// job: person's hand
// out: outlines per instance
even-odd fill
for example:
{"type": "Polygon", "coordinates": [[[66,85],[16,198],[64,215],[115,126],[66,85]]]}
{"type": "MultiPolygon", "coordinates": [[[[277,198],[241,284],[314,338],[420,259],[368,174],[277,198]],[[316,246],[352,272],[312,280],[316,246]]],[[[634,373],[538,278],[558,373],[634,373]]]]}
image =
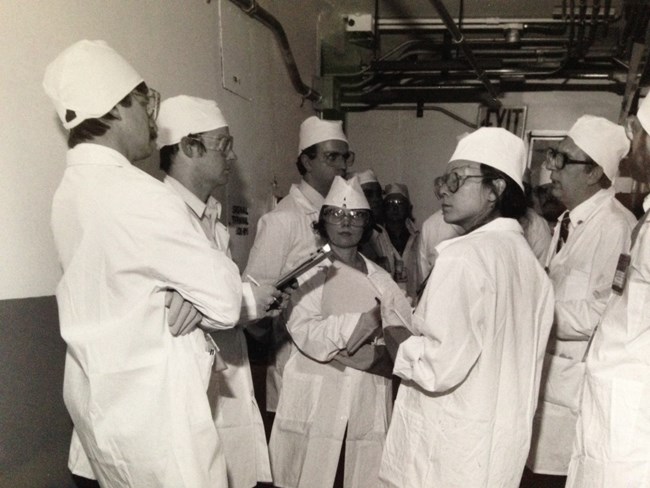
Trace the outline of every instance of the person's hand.
{"type": "Polygon", "coordinates": [[[406,327],[400,326],[386,326],[383,330],[383,337],[390,356],[394,363],[400,344],[413,335],[406,327]]]}
{"type": "Polygon", "coordinates": [[[168,315],[168,325],[173,336],[184,335],[194,330],[202,320],[203,316],[194,306],[191,302],[185,300],[179,293],[174,290],[167,290],[165,298],[165,307],[169,308],[168,315]]]}
{"type": "MultiPolygon", "coordinates": [[[[281,300],[282,293],[273,286],[268,284],[261,284],[258,286],[251,286],[252,292],[255,300],[257,317],[269,316],[268,310],[276,301],[281,300]]],[[[278,312],[274,314],[276,315],[280,312],[278,312]]]]}
{"type": "Polygon", "coordinates": [[[379,304],[366,312],[362,313],[355,328],[349,338],[346,347],[346,349],[350,355],[354,354],[363,344],[370,342],[375,338],[381,336],[381,320],[380,307],[379,304]]]}

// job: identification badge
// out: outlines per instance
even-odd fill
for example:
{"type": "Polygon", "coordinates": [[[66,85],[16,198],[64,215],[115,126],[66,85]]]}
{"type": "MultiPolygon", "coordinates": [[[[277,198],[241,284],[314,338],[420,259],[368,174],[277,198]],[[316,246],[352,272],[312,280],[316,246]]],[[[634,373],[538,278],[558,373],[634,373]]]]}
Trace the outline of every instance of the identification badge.
{"type": "Polygon", "coordinates": [[[629,267],[631,260],[630,254],[620,254],[612,284],[612,290],[620,296],[623,292],[627,279],[629,267]]]}

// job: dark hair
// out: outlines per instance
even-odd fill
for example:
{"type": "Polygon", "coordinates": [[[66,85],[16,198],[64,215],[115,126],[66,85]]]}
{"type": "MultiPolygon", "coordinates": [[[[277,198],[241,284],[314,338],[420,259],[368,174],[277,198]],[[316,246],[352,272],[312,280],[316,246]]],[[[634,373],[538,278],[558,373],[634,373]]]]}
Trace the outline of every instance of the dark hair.
{"type": "MultiPolygon", "coordinates": [[[[117,119],[113,115],[109,112],[98,118],[90,118],[83,121],[78,125],[71,129],[68,136],[68,147],[73,148],[78,144],[92,140],[96,137],[103,136],[110,128],[110,122],[117,119]]],[[[116,104],[127,108],[132,105],[132,94],[135,90],[143,94],[148,94],[148,88],[145,82],[140,82],[132,91],[116,104]]],[[[67,110],[66,115],[66,120],[73,120],[77,113],[71,110],[67,110]]]]}
{"type": "MultiPolygon", "coordinates": [[[[172,145],[164,146],[160,149],[159,156],[160,161],[159,165],[160,169],[166,173],[170,172],[174,157],[180,150],[180,142],[172,145]]],[[[200,134],[189,134],[188,137],[190,145],[196,147],[200,155],[204,154],[207,151],[204,144],[200,139],[200,134]]]]}
{"type": "MultiPolygon", "coordinates": [[[[325,222],[323,217],[323,213],[325,209],[331,207],[327,205],[322,205],[319,215],[318,220],[312,223],[312,227],[317,234],[326,241],[330,241],[326,231],[325,226],[325,222]]],[[[359,245],[365,244],[371,237],[374,229],[375,223],[374,218],[371,211],[369,210],[370,217],[368,224],[364,228],[362,236],[358,244],[359,245]]]]}
{"type": "Polygon", "coordinates": [[[526,214],[527,208],[526,198],[522,189],[513,179],[501,171],[484,164],[480,164],[481,174],[486,178],[483,182],[484,185],[492,189],[497,198],[495,209],[499,211],[500,216],[508,218],[518,219],[526,214]],[[506,185],[500,196],[493,181],[496,179],[501,179],[505,181],[506,185]]]}
{"type": "Polygon", "coordinates": [[[315,159],[318,153],[317,143],[313,145],[308,147],[303,150],[297,158],[296,165],[301,176],[305,175],[307,171],[303,164],[300,157],[304,154],[311,160],[315,159]]]}

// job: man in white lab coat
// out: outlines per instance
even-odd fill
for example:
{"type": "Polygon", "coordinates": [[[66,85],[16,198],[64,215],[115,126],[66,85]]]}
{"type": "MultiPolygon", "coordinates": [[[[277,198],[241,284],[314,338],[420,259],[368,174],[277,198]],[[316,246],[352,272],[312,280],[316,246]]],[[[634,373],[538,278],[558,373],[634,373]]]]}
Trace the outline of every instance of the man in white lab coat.
{"type": "MultiPolygon", "coordinates": [[[[633,230],[630,251],[622,254],[612,281],[612,293],[599,326],[595,332],[587,359],[583,393],[576,429],[576,438],[568,474],[567,488],[621,488],[650,486],[650,211],[650,200],[646,199],[643,206],[646,212],[633,230]]],[[[650,183],[650,97],[645,97],[636,114],[627,120],[626,131],[631,141],[630,166],[635,180],[650,183]]]]}
{"type": "MultiPolygon", "coordinates": [[[[233,149],[233,140],[226,121],[215,101],[182,95],[162,101],[158,121],[157,145],[160,150],[160,167],[167,175],[163,182],[185,201],[192,219],[215,248],[230,256],[228,228],[220,221],[221,203],[211,195],[216,188],[227,184],[232,167],[237,158],[233,149]]],[[[242,326],[210,333],[218,346],[226,367],[213,372],[209,395],[216,427],[224,447],[229,488],[252,488],[259,482],[271,482],[271,473],[263,422],[255,399],[246,341],[242,326]]],[[[271,285],[243,282],[242,321],[263,317],[269,306],[280,293],[271,285]]]]}
{"type": "Polygon", "coordinates": [[[555,294],[554,327],[548,342],[538,409],[535,416],[531,449],[527,465],[532,472],[556,477],[548,480],[564,485],[574,439],[580,392],[584,374],[583,358],[590,338],[603,313],[611,291],[611,284],[619,256],[629,248],[630,235],[635,222],[634,215],[615,198],[612,184],[617,174],[620,161],[628,152],[630,146],[623,127],[600,117],[586,115],[579,118],[556,149],[549,149],[545,168],[551,171],[553,195],[568,208],[558,219],[545,266],[553,283],[555,294]]]}
{"type": "Polygon", "coordinates": [[[64,50],[47,68],[43,84],[69,134],[67,166],[53,201],[52,228],[64,274],[56,291],[61,331],[67,347],[63,396],[74,425],[69,461],[72,474],[97,480],[103,488],[149,487],[192,488],[226,486],[225,462],[206,394],[215,349],[193,320],[169,329],[165,297],[172,288],[202,313],[204,329],[233,328],[239,317],[241,302],[241,280],[236,266],[224,253],[212,248],[207,240],[196,231],[188,217],[186,205],[164,185],[131,164],[152,154],[156,132],[155,121],[159,98],[127,61],[102,41],[81,41],[64,50]]]}
{"type": "MultiPolygon", "coordinates": [[[[349,150],[348,142],[342,128],[342,121],[321,120],[312,115],[302,123],[300,129],[298,159],[296,163],[302,179],[298,184],[293,184],[288,195],[282,199],[275,209],[261,217],[257,225],[257,232],[249,257],[245,273],[262,282],[273,282],[299,264],[324,243],[311,226],[318,218],[318,214],[335,176],[345,176],[347,169],[354,161],[354,153],[349,150]]],[[[286,319],[281,315],[274,322],[275,355],[267,373],[267,390],[266,407],[268,411],[275,412],[280,391],[282,371],[290,353],[290,344],[285,325],[286,319]]]]}

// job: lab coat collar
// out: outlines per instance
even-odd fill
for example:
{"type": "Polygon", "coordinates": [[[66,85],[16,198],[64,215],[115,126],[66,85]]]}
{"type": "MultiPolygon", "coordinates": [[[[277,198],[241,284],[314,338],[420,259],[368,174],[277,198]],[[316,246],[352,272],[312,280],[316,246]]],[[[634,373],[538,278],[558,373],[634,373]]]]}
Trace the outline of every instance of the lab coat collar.
{"type": "MultiPolygon", "coordinates": [[[[587,220],[603,205],[614,197],[614,187],[600,190],[569,212],[570,220],[570,228],[574,229],[577,225],[581,224],[587,220]]],[[[557,218],[560,223],[566,212],[564,212],[557,218]]]]}
{"type": "Polygon", "coordinates": [[[650,194],[644,198],[643,204],[643,208],[645,212],[648,212],[650,209],[650,194]]]}
{"type": "Polygon", "coordinates": [[[522,228],[518,221],[512,218],[499,217],[476,229],[467,234],[463,235],[443,241],[436,246],[435,250],[439,253],[445,248],[460,240],[464,239],[479,233],[495,231],[510,231],[519,233],[523,236],[524,233],[522,228]]]}
{"type": "Polygon", "coordinates": [[[129,160],[123,155],[117,151],[104,145],[89,143],[82,143],[77,145],[73,148],[68,150],[66,157],[67,166],[88,165],[116,166],[129,167],[133,166],[129,160]]]}
{"type": "Polygon", "coordinates": [[[306,215],[318,213],[324,201],[324,197],[319,193],[310,185],[305,180],[301,180],[300,183],[292,185],[289,193],[304,210],[306,215]]]}
{"type": "Polygon", "coordinates": [[[196,195],[189,190],[181,183],[173,177],[166,175],[164,179],[164,183],[172,187],[179,195],[191,210],[196,214],[199,219],[202,219],[205,213],[207,207],[216,207],[216,217],[220,219],[222,208],[221,203],[213,197],[209,195],[207,204],[199,199],[196,195]]]}

